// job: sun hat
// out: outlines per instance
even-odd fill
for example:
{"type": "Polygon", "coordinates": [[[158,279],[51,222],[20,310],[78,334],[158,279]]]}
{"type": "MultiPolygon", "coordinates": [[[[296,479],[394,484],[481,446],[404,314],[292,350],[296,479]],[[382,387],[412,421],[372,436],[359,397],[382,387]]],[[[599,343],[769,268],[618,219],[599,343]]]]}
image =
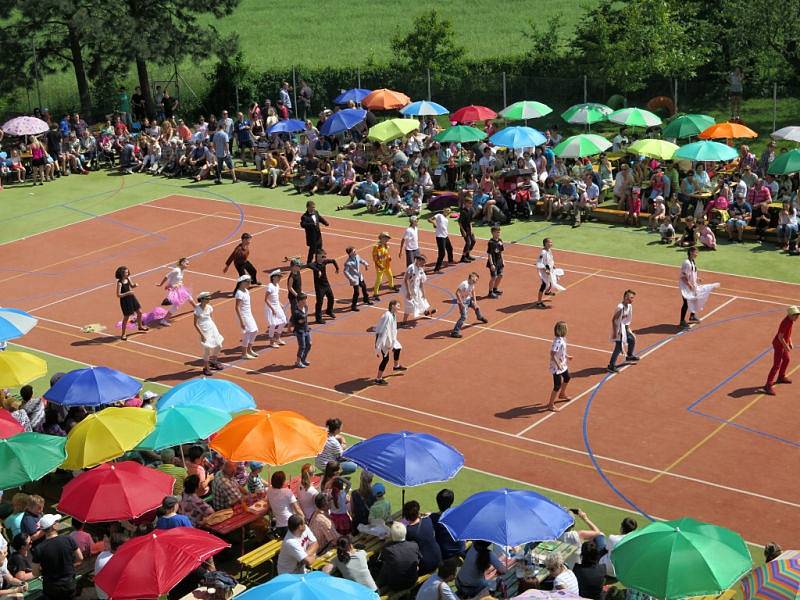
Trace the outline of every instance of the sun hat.
{"type": "Polygon", "coordinates": [[[62,519],[62,516],[58,514],[45,514],[40,518],[38,522],[38,526],[40,530],[46,530],[51,528],[62,519]]]}
{"type": "Polygon", "coordinates": [[[382,238],[387,239],[391,239],[391,237],[388,232],[384,231],[380,233],[379,232],[378,238],[380,239],[382,238]]]}
{"type": "Polygon", "coordinates": [[[385,494],[385,485],[379,482],[372,485],[372,491],[375,496],[381,496],[385,494]]]}
{"type": "Polygon", "coordinates": [[[204,291],[199,293],[197,297],[198,301],[206,298],[210,298],[212,296],[212,292],[204,291]]]}
{"type": "Polygon", "coordinates": [[[142,399],[146,401],[149,400],[157,398],[160,395],[150,390],[146,390],[142,395],[142,399]]]}
{"type": "Polygon", "coordinates": [[[787,313],[790,317],[791,316],[800,314],[800,307],[794,305],[789,307],[788,306],[787,313]]]}
{"type": "Polygon", "coordinates": [[[277,276],[279,277],[283,275],[282,271],[279,269],[278,269],[271,271],[269,275],[270,279],[277,276]]]}
{"type": "Polygon", "coordinates": [[[243,274],[245,275],[241,275],[237,280],[237,284],[239,282],[247,281],[252,279],[249,274],[243,274]]]}

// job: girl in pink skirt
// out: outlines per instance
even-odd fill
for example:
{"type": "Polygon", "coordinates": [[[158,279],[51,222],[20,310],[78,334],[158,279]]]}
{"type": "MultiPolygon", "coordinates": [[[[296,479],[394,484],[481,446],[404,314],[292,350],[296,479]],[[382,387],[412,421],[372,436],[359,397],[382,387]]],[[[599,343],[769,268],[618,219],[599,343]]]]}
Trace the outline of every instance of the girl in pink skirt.
{"type": "Polygon", "coordinates": [[[699,238],[702,248],[710,250],[717,250],[717,244],[715,234],[713,230],[709,225],[705,219],[701,217],[700,221],[699,238]]]}
{"type": "Polygon", "coordinates": [[[165,285],[166,295],[162,302],[162,306],[168,306],[167,315],[159,321],[162,326],[171,326],[169,319],[175,315],[179,307],[187,301],[194,307],[196,305],[192,298],[192,293],[183,283],[184,272],[190,263],[187,258],[183,257],[178,260],[174,268],[171,269],[157,285],[161,287],[165,285]]]}

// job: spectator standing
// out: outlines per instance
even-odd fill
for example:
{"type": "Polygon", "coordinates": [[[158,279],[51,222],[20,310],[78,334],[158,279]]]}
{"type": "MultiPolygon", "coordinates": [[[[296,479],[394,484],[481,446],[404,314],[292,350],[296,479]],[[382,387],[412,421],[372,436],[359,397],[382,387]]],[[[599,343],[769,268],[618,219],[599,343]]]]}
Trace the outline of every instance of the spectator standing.
{"type": "Polygon", "coordinates": [[[310,114],[313,95],[313,91],[306,81],[301,78],[299,82],[299,105],[298,110],[302,107],[302,116],[303,120],[307,119],[309,112],[310,114]]]}
{"type": "Polygon", "coordinates": [[[226,127],[224,123],[219,123],[217,130],[213,135],[212,141],[213,141],[216,163],[216,173],[215,184],[221,184],[222,171],[223,165],[228,167],[231,173],[232,183],[237,183],[236,174],[230,152],[230,139],[228,135],[225,131],[226,127]]]}
{"type": "Polygon", "coordinates": [[[728,76],[730,102],[731,106],[731,120],[740,120],[740,115],[741,101],[743,94],[743,84],[745,77],[740,67],[736,66],[728,76]]]}
{"type": "Polygon", "coordinates": [[[137,85],[131,98],[131,108],[133,121],[141,123],[145,118],[145,99],[141,92],[141,88],[137,85]]]}
{"type": "Polygon", "coordinates": [[[40,565],[42,577],[44,597],[47,600],[69,600],[75,597],[76,592],[75,571],[76,564],[81,562],[84,557],[74,539],[68,536],[60,536],[54,527],[61,519],[61,515],[47,514],[42,516],[38,523],[39,530],[43,532],[44,539],[32,549],[33,560],[40,565]]]}
{"type": "Polygon", "coordinates": [[[124,87],[120,87],[117,97],[117,110],[123,122],[130,127],[132,125],[131,116],[131,100],[127,92],[124,87]]]}
{"type": "Polygon", "coordinates": [[[289,114],[291,114],[293,106],[290,94],[290,88],[289,83],[284,81],[279,91],[278,97],[278,101],[283,103],[287,110],[287,119],[289,114]]]}

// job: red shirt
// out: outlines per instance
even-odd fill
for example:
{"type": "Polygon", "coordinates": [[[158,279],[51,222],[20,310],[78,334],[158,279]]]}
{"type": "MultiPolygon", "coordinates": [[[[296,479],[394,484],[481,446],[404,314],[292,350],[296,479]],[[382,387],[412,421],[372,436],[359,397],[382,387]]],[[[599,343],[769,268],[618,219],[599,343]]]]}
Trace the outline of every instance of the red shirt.
{"type": "Polygon", "coordinates": [[[776,335],[773,340],[773,344],[780,345],[780,341],[781,339],[787,343],[791,343],[791,337],[793,325],[794,321],[787,316],[781,322],[776,335]]]}

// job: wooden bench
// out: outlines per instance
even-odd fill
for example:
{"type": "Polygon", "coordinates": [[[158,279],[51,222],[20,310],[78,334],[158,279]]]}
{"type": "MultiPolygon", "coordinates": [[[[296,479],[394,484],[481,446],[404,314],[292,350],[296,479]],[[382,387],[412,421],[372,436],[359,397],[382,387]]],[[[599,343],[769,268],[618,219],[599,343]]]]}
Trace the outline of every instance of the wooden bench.
{"type": "Polygon", "coordinates": [[[240,570],[239,577],[241,581],[245,582],[249,585],[259,580],[263,574],[259,568],[268,563],[272,564],[273,575],[276,570],[274,562],[280,551],[282,540],[272,540],[259,547],[243,555],[237,559],[240,565],[240,570]]]}

